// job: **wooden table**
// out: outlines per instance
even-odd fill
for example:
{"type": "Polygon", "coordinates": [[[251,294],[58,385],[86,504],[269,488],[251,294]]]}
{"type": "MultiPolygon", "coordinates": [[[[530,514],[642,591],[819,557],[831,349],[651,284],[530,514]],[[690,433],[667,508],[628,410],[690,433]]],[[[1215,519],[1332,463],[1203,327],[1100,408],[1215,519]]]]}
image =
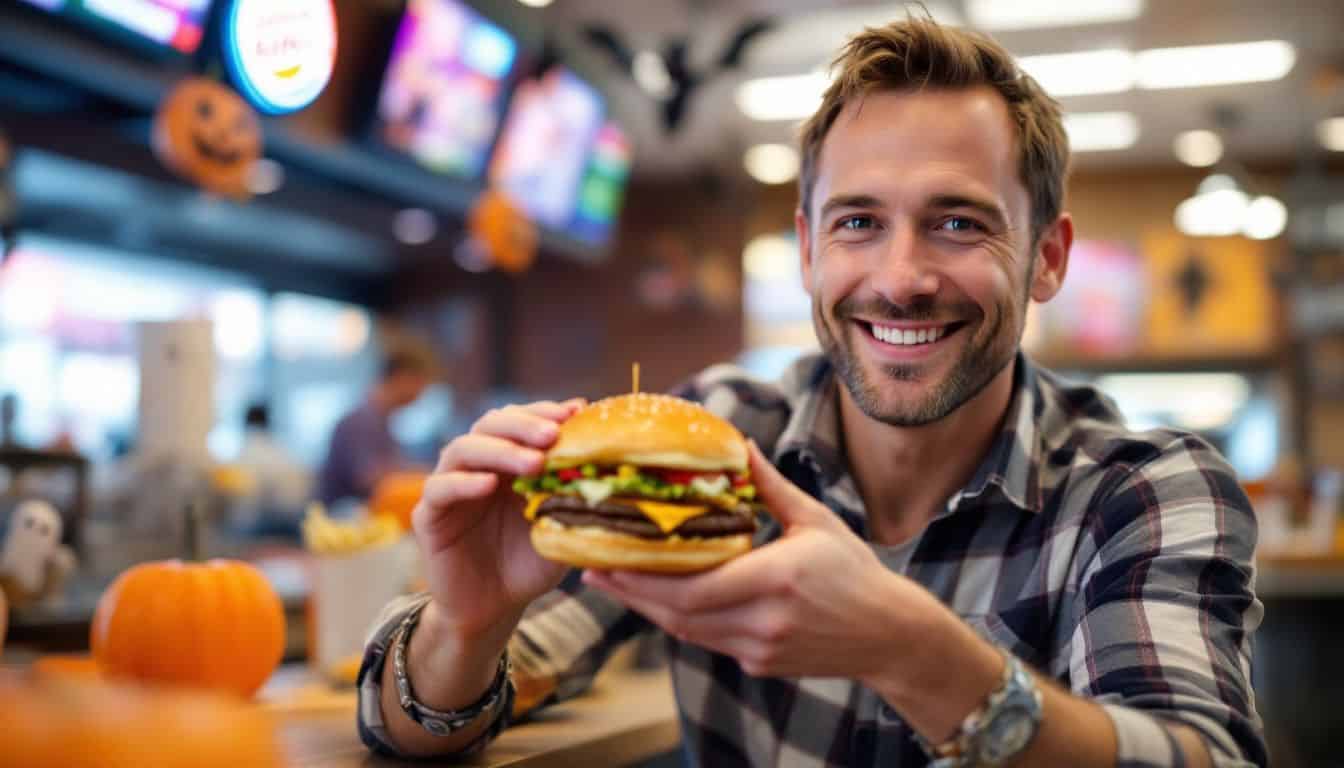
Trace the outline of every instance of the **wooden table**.
{"type": "MultiPolygon", "coordinates": [[[[670,752],[679,746],[679,728],[671,685],[666,672],[613,670],[599,677],[593,689],[583,696],[544,711],[534,719],[507,729],[483,754],[468,762],[447,761],[436,764],[521,768],[545,766],[619,766],[632,764],[670,752]]],[[[373,755],[360,741],[355,726],[356,693],[352,690],[335,691],[326,684],[313,681],[306,668],[284,667],[260,694],[264,707],[279,719],[278,734],[291,766],[424,766],[424,761],[404,762],[373,755]]]]}

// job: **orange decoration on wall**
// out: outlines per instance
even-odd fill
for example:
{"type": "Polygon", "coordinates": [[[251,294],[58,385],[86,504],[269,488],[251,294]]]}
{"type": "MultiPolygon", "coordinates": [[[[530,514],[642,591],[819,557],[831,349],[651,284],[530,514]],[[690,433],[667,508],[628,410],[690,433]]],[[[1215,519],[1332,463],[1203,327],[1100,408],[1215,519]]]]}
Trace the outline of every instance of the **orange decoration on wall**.
{"type": "Polygon", "coordinates": [[[535,224],[514,204],[503,194],[494,190],[488,190],[481,195],[468,218],[468,227],[471,235],[487,252],[491,261],[501,269],[515,273],[524,272],[533,264],[538,246],[538,233],[535,224]]]}
{"type": "Polygon", "coordinates": [[[249,198],[248,179],[262,151],[262,138],[259,118],[251,107],[231,89],[211,79],[196,77],[181,81],[168,94],[159,108],[154,125],[154,147],[161,160],[172,170],[210,192],[240,200],[249,198]]]}
{"type": "Polygon", "coordinates": [[[91,625],[91,649],[101,671],[109,678],[135,680],[232,692],[245,697],[255,694],[280,663],[285,645],[285,621],[281,601],[263,574],[251,564],[221,559],[197,564],[174,560],[139,564],[120,575],[101,596],[91,625]]]}

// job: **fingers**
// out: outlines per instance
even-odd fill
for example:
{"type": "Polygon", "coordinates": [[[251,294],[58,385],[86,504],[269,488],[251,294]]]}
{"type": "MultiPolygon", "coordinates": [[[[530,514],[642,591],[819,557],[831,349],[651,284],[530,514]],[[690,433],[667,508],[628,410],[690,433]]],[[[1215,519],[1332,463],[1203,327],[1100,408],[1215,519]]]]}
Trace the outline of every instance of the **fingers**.
{"type": "Polygon", "coordinates": [[[441,453],[438,472],[458,470],[480,471],[514,475],[531,475],[541,472],[545,457],[541,451],[504,438],[483,434],[470,433],[453,440],[441,453]]]}
{"type": "Polygon", "coordinates": [[[840,523],[833,513],[818,501],[807,494],[782,475],[762,453],[753,439],[748,445],[752,482],[757,489],[758,497],[769,513],[787,529],[797,525],[811,525],[830,527],[840,523]]]}
{"type": "Polygon", "coordinates": [[[761,674],[770,669],[771,650],[791,629],[783,614],[773,606],[773,601],[762,600],[743,606],[738,605],[701,612],[684,612],[626,587],[611,578],[615,574],[587,570],[583,576],[586,583],[605,592],[679,640],[737,658],[751,674],[761,674]]]}
{"type": "Polygon", "coordinates": [[[463,501],[481,499],[490,495],[498,485],[499,475],[489,472],[449,471],[433,475],[426,482],[422,498],[425,503],[432,507],[443,507],[463,501]]]}
{"type": "Polygon", "coordinates": [[[601,572],[595,571],[585,572],[584,581],[602,589],[611,589],[684,613],[708,612],[727,608],[751,601],[763,594],[766,583],[760,577],[760,570],[752,563],[756,558],[749,554],[728,562],[708,572],[691,576],[676,576],[620,571],[601,572]]]}
{"type": "Polygon", "coordinates": [[[560,405],[549,404],[534,404],[536,410],[520,407],[511,407],[489,411],[472,426],[471,434],[502,438],[540,449],[548,448],[555,440],[558,434],[558,420],[567,416],[560,405]]]}

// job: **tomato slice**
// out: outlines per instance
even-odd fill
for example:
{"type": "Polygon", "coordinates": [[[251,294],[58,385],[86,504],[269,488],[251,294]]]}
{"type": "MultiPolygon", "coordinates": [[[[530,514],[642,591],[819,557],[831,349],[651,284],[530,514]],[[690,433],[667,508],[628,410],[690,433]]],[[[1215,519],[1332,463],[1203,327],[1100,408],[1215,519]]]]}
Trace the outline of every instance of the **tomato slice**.
{"type": "Polygon", "coordinates": [[[751,484],[750,476],[741,475],[732,477],[732,486],[735,488],[740,488],[751,484]]]}
{"type": "Polygon", "coordinates": [[[569,482],[577,480],[583,477],[582,471],[578,468],[571,468],[557,470],[556,474],[559,479],[564,482],[569,482]]]}
{"type": "Polygon", "coordinates": [[[658,476],[665,482],[671,484],[684,485],[688,485],[699,473],[684,471],[664,469],[657,470],[658,476]]]}

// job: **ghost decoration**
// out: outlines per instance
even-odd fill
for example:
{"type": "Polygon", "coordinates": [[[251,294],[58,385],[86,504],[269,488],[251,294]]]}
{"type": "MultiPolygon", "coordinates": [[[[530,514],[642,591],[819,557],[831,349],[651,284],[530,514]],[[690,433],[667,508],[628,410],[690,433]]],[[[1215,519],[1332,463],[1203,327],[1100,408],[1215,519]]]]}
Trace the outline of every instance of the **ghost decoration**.
{"type": "Polygon", "coordinates": [[[74,567],[74,554],[61,544],[62,520],[54,507],[45,501],[30,500],[19,503],[11,516],[3,548],[0,552],[0,585],[12,606],[21,606],[42,599],[59,589],[74,567]]]}
{"type": "Polygon", "coordinates": [[[223,84],[207,78],[193,77],[181,81],[168,94],[160,106],[154,122],[153,145],[161,160],[172,170],[210,192],[234,199],[246,200],[250,195],[248,182],[262,150],[262,137],[259,119],[255,112],[239,95],[223,84]]]}

